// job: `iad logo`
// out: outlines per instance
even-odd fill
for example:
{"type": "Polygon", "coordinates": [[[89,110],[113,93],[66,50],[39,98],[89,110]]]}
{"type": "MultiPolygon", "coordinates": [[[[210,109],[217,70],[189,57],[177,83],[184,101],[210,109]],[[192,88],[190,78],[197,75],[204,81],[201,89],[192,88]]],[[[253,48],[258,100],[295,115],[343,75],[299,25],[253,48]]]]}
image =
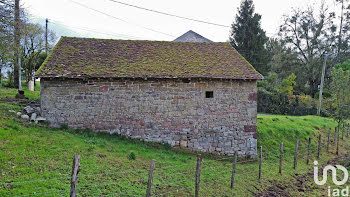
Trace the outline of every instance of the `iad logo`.
{"type": "Polygon", "coordinates": [[[336,169],[334,166],[328,165],[323,169],[323,177],[322,181],[319,181],[318,174],[318,169],[317,164],[318,166],[318,161],[314,161],[314,180],[317,185],[323,185],[327,182],[328,170],[331,170],[332,174],[332,179],[334,184],[339,185],[337,186],[344,185],[348,180],[348,176],[349,176],[348,172],[346,168],[340,165],[336,165],[336,169]],[[344,172],[344,176],[343,180],[339,181],[337,179],[337,169],[338,169],[344,172]]]}
{"type": "MultiPolygon", "coordinates": [[[[339,186],[341,186],[345,184],[348,180],[349,178],[349,174],[346,168],[340,165],[336,165],[335,167],[331,165],[327,165],[323,170],[323,176],[321,181],[319,181],[319,177],[318,172],[319,171],[318,166],[318,161],[314,161],[314,182],[318,185],[324,185],[327,181],[328,173],[329,169],[331,171],[332,179],[333,183],[339,186]],[[341,170],[343,172],[344,176],[342,180],[340,181],[337,180],[337,169],[341,170]]],[[[348,185],[345,189],[339,190],[341,189],[331,189],[330,185],[328,188],[328,196],[340,196],[340,194],[343,196],[349,196],[349,187],[348,185]]]]}

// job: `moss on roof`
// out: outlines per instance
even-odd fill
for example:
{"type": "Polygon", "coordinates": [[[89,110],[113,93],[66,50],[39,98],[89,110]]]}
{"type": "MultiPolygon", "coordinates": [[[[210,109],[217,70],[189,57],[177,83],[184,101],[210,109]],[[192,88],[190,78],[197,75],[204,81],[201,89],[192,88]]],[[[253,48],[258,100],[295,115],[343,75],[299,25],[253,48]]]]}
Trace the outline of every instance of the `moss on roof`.
{"type": "Polygon", "coordinates": [[[209,78],[232,79],[262,79],[262,77],[232,46],[228,43],[202,43],[151,41],[115,40],[100,39],[80,38],[62,37],[46,60],[37,72],[36,76],[43,78],[54,78],[58,77],[71,78],[209,78]]]}

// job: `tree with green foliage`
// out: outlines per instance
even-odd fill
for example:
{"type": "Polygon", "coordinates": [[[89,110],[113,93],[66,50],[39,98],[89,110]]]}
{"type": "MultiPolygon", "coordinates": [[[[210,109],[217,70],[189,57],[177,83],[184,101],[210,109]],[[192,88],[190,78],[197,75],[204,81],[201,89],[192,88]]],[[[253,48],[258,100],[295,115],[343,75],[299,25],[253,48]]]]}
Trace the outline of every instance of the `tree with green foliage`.
{"type": "MultiPolygon", "coordinates": [[[[38,24],[29,23],[25,23],[23,30],[23,35],[21,47],[22,66],[25,76],[27,82],[33,79],[35,71],[41,66],[46,57],[45,48],[45,29],[38,24]]],[[[52,32],[50,32],[48,41],[50,45],[54,41],[55,35],[52,40],[52,32]]]]}
{"type": "Polygon", "coordinates": [[[301,73],[307,73],[306,78],[307,79],[305,85],[309,88],[307,94],[310,94],[313,98],[318,90],[318,86],[320,83],[321,73],[323,58],[325,55],[335,51],[334,47],[336,39],[335,33],[337,28],[334,24],[335,14],[328,11],[328,8],[324,5],[322,5],[318,14],[314,9],[310,7],[305,10],[296,9],[291,15],[285,17],[284,22],[280,28],[279,34],[281,38],[292,50],[298,54],[298,58],[302,63],[301,68],[304,72],[301,73]]]}
{"type": "Polygon", "coordinates": [[[349,59],[344,62],[340,64],[335,65],[336,70],[337,69],[342,68],[342,70],[347,71],[349,71],[350,69],[350,59],[349,59]]]}
{"type": "MultiPolygon", "coordinates": [[[[329,9],[325,3],[322,3],[319,9],[310,6],[305,9],[294,9],[291,15],[285,16],[283,24],[280,27],[279,33],[280,39],[298,55],[297,58],[301,61],[302,65],[296,65],[298,70],[303,70],[303,72],[296,72],[299,79],[305,78],[305,83],[299,84],[307,88],[305,92],[313,97],[318,91],[318,87],[320,83],[322,67],[325,55],[328,55],[328,59],[327,65],[329,65],[340,61],[348,55],[350,55],[348,47],[350,40],[350,36],[348,29],[350,29],[350,17],[343,17],[346,16],[350,16],[350,13],[347,11],[349,7],[345,7],[346,0],[342,0],[342,13],[329,9]],[[339,17],[341,21],[337,21],[339,17]]],[[[326,72],[326,80],[325,84],[330,84],[331,74],[331,66],[328,66],[326,72]]]]}
{"type": "MultiPolygon", "coordinates": [[[[283,40],[275,39],[270,39],[267,44],[267,49],[273,54],[269,63],[270,70],[269,75],[277,74],[276,79],[279,84],[285,79],[292,74],[296,74],[296,85],[292,88],[295,93],[300,95],[305,93],[305,85],[307,82],[307,77],[308,73],[304,72],[303,67],[302,68],[303,62],[298,58],[298,54],[294,50],[287,46],[283,40]]],[[[269,77],[266,75],[265,79],[269,77]]]]}
{"type": "Polygon", "coordinates": [[[235,49],[247,59],[255,68],[259,72],[265,76],[269,70],[267,66],[270,58],[269,54],[265,47],[266,42],[267,44],[268,38],[265,32],[262,28],[260,23],[261,19],[261,15],[254,13],[255,8],[252,0],[242,0],[240,7],[231,28],[230,42],[235,49]]]}
{"type": "Polygon", "coordinates": [[[290,96],[293,95],[293,86],[297,85],[296,84],[296,80],[295,82],[296,76],[293,72],[292,74],[287,77],[286,79],[282,80],[281,87],[282,88],[278,88],[277,91],[282,94],[286,94],[290,96]]]}
{"type": "MultiPolygon", "coordinates": [[[[32,79],[35,72],[41,65],[45,59],[47,55],[44,51],[45,51],[45,29],[41,25],[28,22],[26,10],[22,9],[19,10],[20,14],[19,28],[19,32],[17,32],[16,39],[20,41],[19,46],[14,44],[15,39],[14,32],[15,23],[14,16],[14,4],[15,4],[13,0],[8,0],[10,1],[0,2],[0,73],[3,67],[7,66],[11,66],[13,71],[7,76],[14,78],[13,82],[7,85],[14,86],[18,85],[18,81],[16,81],[16,77],[18,80],[18,71],[16,72],[15,64],[17,60],[14,56],[15,52],[17,52],[18,48],[20,49],[19,55],[21,58],[21,72],[23,72],[27,82],[32,79]]],[[[48,43],[49,51],[53,46],[57,39],[55,33],[49,30],[48,33],[48,43]]],[[[1,80],[1,74],[0,75],[0,82],[1,80]]]]}
{"type": "Polygon", "coordinates": [[[332,70],[333,79],[331,85],[331,89],[333,97],[332,96],[333,101],[330,112],[331,112],[331,116],[337,121],[339,125],[343,121],[350,118],[350,70],[343,70],[341,67],[337,68],[335,66],[332,70]]]}

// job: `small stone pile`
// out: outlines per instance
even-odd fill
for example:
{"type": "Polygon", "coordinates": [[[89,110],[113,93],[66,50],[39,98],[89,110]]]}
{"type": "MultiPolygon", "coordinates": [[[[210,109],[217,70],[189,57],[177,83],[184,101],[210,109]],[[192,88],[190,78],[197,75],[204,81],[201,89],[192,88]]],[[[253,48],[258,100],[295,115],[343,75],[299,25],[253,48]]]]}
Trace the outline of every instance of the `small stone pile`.
{"type": "Polygon", "coordinates": [[[40,107],[35,107],[27,106],[21,111],[23,112],[17,112],[13,110],[9,110],[10,113],[16,113],[18,117],[19,117],[26,120],[31,121],[36,123],[46,121],[46,118],[44,118],[40,116],[41,111],[40,107]]]}

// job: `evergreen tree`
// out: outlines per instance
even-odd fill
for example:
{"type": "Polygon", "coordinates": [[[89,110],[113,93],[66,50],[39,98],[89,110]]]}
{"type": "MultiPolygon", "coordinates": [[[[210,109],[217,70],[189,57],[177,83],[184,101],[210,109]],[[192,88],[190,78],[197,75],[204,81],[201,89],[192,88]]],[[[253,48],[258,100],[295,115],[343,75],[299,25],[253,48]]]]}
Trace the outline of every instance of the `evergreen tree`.
{"type": "Polygon", "coordinates": [[[252,0],[243,0],[241,3],[240,8],[238,8],[238,13],[231,27],[231,31],[230,40],[232,46],[236,48],[240,54],[244,56],[255,68],[259,72],[265,76],[268,72],[268,63],[270,58],[269,52],[266,50],[265,45],[268,40],[264,30],[261,27],[260,21],[262,16],[254,12],[254,5],[252,0]]]}

